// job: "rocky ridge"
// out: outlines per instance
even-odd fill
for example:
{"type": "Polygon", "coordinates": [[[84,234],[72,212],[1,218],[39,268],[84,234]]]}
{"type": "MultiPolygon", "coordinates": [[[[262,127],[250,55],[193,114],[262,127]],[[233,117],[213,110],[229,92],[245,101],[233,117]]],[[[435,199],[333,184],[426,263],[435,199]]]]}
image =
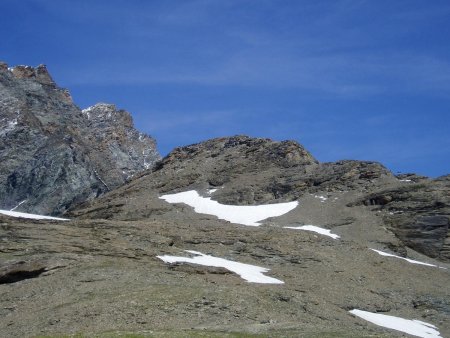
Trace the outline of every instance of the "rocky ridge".
{"type": "Polygon", "coordinates": [[[0,168],[0,208],[43,214],[59,215],[74,204],[94,198],[122,184],[139,172],[150,167],[159,158],[154,139],[134,129],[131,116],[128,112],[116,109],[115,105],[99,104],[82,111],[74,104],[68,91],[57,86],[43,64],[35,68],[27,66],[18,66],[10,68],[4,63],[0,63],[0,160],[2,164],[0,168]]]}
{"type": "Polygon", "coordinates": [[[71,211],[68,215],[85,218],[101,218],[127,220],[142,220],[150,217],[170,219],[177,216],[157,198],[161,194],[195,189],[206,193],[208,189],[218,188],[211,196],[221,204],[252,205],[296,200],[303,201],[315,196],[322,198],[321,208],[314,207],[307,211],[312,215],[304,220],[304,224],[319,220],[329,228],[343,225],[368,223],[370,218],[375,217],[374,226],[388,228],[400,242],[390,243],[400,252],[405,252],[405,247],[409,247],[428,256],[450,262],[449,244],[450,240],[449,224],[450,214],[450,186],[448,177],[433,179],[415,176],[397,177],[379,163],[363,161],[340,161],[332,163],[320,163],[300,145],[293,141],[276,142],[269,139],[260,139],[244,136],[211,139],[205,142],[175,149],[151,170],[144,173],[128,184],[110,193],[103,198],[81,205],[79,209],[71,211]]]}

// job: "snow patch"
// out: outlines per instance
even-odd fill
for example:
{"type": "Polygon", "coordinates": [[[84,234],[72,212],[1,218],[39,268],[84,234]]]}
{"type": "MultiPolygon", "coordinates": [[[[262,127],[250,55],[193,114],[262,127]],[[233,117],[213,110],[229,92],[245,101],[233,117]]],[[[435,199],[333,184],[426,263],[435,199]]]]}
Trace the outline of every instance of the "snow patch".
{"type": "Polygon", "coordinates": [[[3,214],[8,216],[15,217],[31,219],[42,219],[55,220],[68,221],[69,219],[55,217],[39,215],[26,213],[21,212],[17,212],[10,210],[0,210],[0,214],[3,214]]]}
{"type": "Polygon", "coordinates": [[[151,168],[152,166],[152,164],[146,161],[146,158],[144,158],[144,167],[146,170],[151,168]]]}
{"type": "Polygon", "coordinates": [[[93,169],[93,171],[97,179],[109,190],[109,187],[108,186],[102,178],[101,178],[96,169],[93,169]]]}
{"type": "Polygon", "coordinates": [[[24,200],[20,202],[16,205],[16,206],[10,209],[10,211],[14,211],[16,209],[21,205],[27,201],[28,200],[24,200]]]}
{"type": "Polygon", "coordinates": [[[91,107],[89,107],[85,109],[82,110],[82,113],[87,116],[87,117],[89,120],[91,116],[90,115],[91,110],[92,112],[93,107],[92,105],[91,107]]]}
{"type": "Polygon", "coordinates": [[[184,203],[194,208],[195,212],[200,213],[214,215],[221,219],[231,222],[251,226],[258,226],[262,224],[259,222],[270,217],[275,217],[280,216],[292,210],[297,207],[298,203],[297,201],[284,203],[260,205],[256,206],[247,206],[227,205],[221,204],[216,201],[211,200],[211,197],[202,197],[194,190],[189,191],[164,195],[159,198],[171,203],[184,203]]]}
{"type": "Polygon", "coordinates": [[[314,198],[320,199],[323,204],[328,198],[324,196],[318,195],[314,195],[314,198]]]}
{"type": "Polygon", "coordinates": [[[270,270],[269,269],[261,267],[228,260],[208,255],[196,251],[184,250],[187,252],[196,255],[196,256],[192,258],[186,257],[165,255],[156,257],[167,263],[173,263],[182,262],[196,264],[205,266],[220,267],[224,268],[237,274],[247,281],[251,283],[276,284],[284,284],[283,281],[263,275],[270,270]]]}
{"type": "MultiPolygon", "coordinates": [[[[18,119],[16,118],[12,119],[14,120],[7,121],[7,125],[6,126],[1,128],[0,133],[0,135],[3,135],[15,129],[18,123],[18,119]]],[[[4,120],[6,119],[2,119],[2,123],[4,120]]]]}
{"type": "Polygon", "coordinates": [[[419,320],[410,320],[394,316],[368,312],[361,310],[355,309],[348,312],[356,316],[379,326],[382,326],[391,329],[403,332],[414,336],[426,338],[442,338],[436,326],[419,320]]]}
{"type": "Polygon", "coordinates": [[[403,182],[412,182],[412,180],[408,179],[401,179],[398,181],[403,182]]]}
{"type": "Polygon", "coordinates": [[[289,226],[285,226],[284,228],[300,230],[310,231],[318,233],[323,235],[328,236],[334,239],[336,239],[340,238],[340,236],[336,234],[331,233],[331,231],[327,229],[321,228],[317,226],[311,225],[305,225],[301,226],[297,226],[295,227],[289,226]]]}
{"type": "Polygon", "coordinates": [[[437,267],[437,265],[432,264],[418,261],[410,259],[395,255],[391,254],[378,250],[370,248],[370,250],[377,252],[380,255],[389,257],[393,257],[404,260],[410,263],[415,264],[424,265],[426,266],[437,267]]]}

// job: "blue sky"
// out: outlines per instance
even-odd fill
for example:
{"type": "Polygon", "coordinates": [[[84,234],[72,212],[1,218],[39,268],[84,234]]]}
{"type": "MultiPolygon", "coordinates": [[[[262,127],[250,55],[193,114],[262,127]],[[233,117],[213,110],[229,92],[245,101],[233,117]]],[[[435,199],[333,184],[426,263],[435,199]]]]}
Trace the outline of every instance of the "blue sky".
{"type": "Polygon", "coordinates": [[[239,0],[122,0],[2,0],[0,59],[11,65],[24,64],[31,65],[46,64],[58,84],[69,89],[77,105],[83,108],[99,102],[113,103],[131,112],[137,128],[157,138],[159,151],[164,155],[173,148],[214,137],[242,134],[279,140],[296,139],[322,162],[342,159],[376,160],[395,172],[415,172],[432,177],[450,173],[450,4],[448,0],[297,1],[239,0]]]}

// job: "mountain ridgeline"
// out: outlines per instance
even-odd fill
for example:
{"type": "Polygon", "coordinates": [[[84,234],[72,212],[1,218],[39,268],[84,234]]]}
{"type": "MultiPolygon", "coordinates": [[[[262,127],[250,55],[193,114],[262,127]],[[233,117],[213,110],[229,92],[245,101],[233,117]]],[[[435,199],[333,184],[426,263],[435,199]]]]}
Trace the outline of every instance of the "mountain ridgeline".
{"type": "Polygon", "coordinates": [[[450,235],[449,230],[450,208],[450,176],[430,179],[412,174],[395,176],[381,164],[374,162],[348,160],[329,163],[319,163],[311,154],[295,141],[278,142],[266,139],[235,136],[209,140],[198,144],[177,148],[156,164],[154,168],[141,174],[134,180],[99,199],[91,201],[70,212],[69,215],[84,218],[101,218],[127,220],[133,219],[164,218],[178,217],[157,198],[162,194],[193,189],[206,192],[210,189],[218,189],[211,196],[220,203],[238,205],[253,205],[297,200],[306,205],[310,196],[319,196],[334,202],[312,206],[303,211],[305,224],[319,219],[330,228],[352,224],[373,223],[377,227],[386,227],[396,235],[400,242],[390,244],[402,253],[405,247],[410,247],[426,255],[450,262],[450,235]]]}

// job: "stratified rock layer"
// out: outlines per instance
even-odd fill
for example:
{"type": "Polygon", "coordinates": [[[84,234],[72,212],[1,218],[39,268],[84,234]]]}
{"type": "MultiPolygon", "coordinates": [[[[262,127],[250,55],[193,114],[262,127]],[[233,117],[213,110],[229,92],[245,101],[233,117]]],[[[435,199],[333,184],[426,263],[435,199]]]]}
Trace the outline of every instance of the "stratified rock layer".
{"type": "Polygon", "coordinates": [[[6,64],[0,63],[0,209],[9,209],[17,207],[16,211],[23,211],[42,214],[60,214],[73,205],[98,196],[122,184],[133,175],[152,166],[159,158],[154,139],[135,130],[129,113],[116,109],[114,105],[99,104],[82,112],[73,102],[67,90],[57,87],[45,66],[41,65],[35,68],[27,66],[8,68],[6,64]]]}
{"type": "Polygon", "coordinates": [[[399,186],[394,186],[374,192],[366,196],[359,202],[374,211],[383,214],[383,220],[387,227],[406,245],[428,256],[450,261],[450,174],[433,180],[423,179],[413,180],[414,176],[400,179],[404,183],[399,186]]]}

